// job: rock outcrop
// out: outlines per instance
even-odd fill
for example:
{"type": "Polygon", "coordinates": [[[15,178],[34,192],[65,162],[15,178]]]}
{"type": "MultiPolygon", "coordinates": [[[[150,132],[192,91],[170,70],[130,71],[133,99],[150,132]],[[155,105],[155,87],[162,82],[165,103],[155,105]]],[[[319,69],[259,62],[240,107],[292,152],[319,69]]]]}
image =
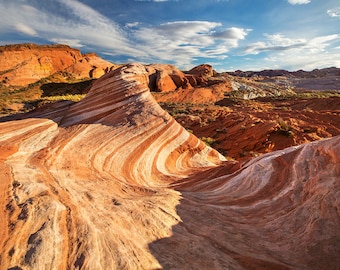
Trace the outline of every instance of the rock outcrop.
{"type": "Polygon", "coordinates": [[[14,45],[0,46],[0,60],[1,64],[0,77],[0,81],[7,85],[24,86],[28,84],[33,83],[45,77],[47,77],[57,72],[64,71],[71,73],[77,78],[97,78],[117,66],[100,58],[95,53],[82,55],[80,51],[65,45],[48,45],[22,44],[20,45],[14,45]]]}
{"type": "Polygon", "coordinates": [[[146,66],[131,64],[107,73],[94,83],[85,98],[78,103],[60,102],[19,117],[0,123],[0,265],[5,269],[38,269],[42,267],[50,269],[278,269],[335,269],[339,264],[339,237],[340,225],[338,196],[340,189],[340,136],[276,152],[259,157],[246,164],[228,162],[217,152],[189,133],[158,105],[149,91],[149,73],[146,66]]]}
{"type": "Polygon", "coordinates": [[[151,64],[146,67],[150,78],[149,86],[151,91],[160,92],[170,92],[179,89],[192,87],[198,85],[191,85],[183,72],[174,66],[167,64],[151,64]]]}
{"type": "Polygon", "coordinates": [[[202,64],[202,65],[197,66],[188,71],[187,73],[190,74],[207,78],[212,77],[214,76],[216,72],[215,73],[211,65],[206,64],[202,64]]]}
{"type": "Polygon", "coordinates": [[[146,67],[150,78],[149,86],[151,91],[156,93],[154,95],[158,102],[173,102],[196,103],[204,103],[215,102],[223,99],[226,93],[232,91],[231,83],[226,77],[212,77],[216,75],[213,71],[210,65],[201,65],[186,73],[182,72],[173,65],[163,64],[153,64],[146,67]]]}

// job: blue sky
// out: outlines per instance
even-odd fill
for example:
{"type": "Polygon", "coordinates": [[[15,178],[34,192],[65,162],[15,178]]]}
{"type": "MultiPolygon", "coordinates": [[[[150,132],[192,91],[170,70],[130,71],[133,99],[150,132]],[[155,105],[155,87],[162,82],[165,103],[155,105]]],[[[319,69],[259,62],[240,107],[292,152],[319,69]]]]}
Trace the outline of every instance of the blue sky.
{"type": "Polygon", "coordinates": [[[334,0],[42,0],[0,0],[0,45],[16,43],[36,43],[40,44],[63,43],[79,49],[84,53],[95,52],[105,59],[118,63],[132,62],[153,63],[171,63],[184,70],[203,63],[210,63],[217,71],[277,69],[297,70],[301,69],[308,70],[333,66],[340,67],[340,0],[334,0]]]}

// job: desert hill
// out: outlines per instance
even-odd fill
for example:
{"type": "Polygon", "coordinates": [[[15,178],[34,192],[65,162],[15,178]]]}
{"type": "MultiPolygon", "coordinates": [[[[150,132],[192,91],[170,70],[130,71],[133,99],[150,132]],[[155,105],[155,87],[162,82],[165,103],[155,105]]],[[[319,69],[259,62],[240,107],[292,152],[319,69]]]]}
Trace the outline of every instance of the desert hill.
{"type": "Polygon", "coordinates": [[[0,46],[0,60],[1,64],[0,81],[5,84],[13,86],[24,86],[49,76],[57,72],[67,72],[72,74],[77,78],[98,78],[114,67],[115,65],[102,59],[95,54],[86,54],[82,55],[80,51],[65,45],[56,44],[54,45],[17,44],[18,45],[10,45],[0,46]]]}
{"type": "Polygon", "coordinates": [[[8,114],[30,110],[40,104],[61,99],[72,99],[72,95],[80,95],[78,96],[73,96],[73,100],[80,100],[86,92],[91,80],[98,78],[107,72],[119,66],[99,58],[95,53],[83,54],[78,50],[65,45],[56,44],[52,45],[18,44],[12,45],[0,46],[0,114],[8,114]]]}
{"type": "Polygon", "coordinates": [[[129,64],[109,72],[91,84],[87,96],[78,102],[62,101],[41,107],[29,113],[3,118],[0,124],[0,164],[1,170],[0,209],[0,264],[3,269],[124,269],[337,269],[339,265],[340,219],[338,194],[340,189],[340,135],[262,155],[247,162],[228,161],[220,154],[186,130],[158,105],[150,90],[150,68],[139,64],[129,64]]]}

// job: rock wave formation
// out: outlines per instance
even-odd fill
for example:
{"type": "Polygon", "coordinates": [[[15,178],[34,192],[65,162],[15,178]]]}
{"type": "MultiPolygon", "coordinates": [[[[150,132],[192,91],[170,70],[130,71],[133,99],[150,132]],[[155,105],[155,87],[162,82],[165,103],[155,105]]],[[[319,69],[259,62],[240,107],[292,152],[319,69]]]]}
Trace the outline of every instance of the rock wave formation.
{"type": "Polygon", "coordinates": [[[157,104],[150,92],[149,72],[144,65],[129,64],[107,73],[93,84],[86,97],[78,103],[60,102],[0,123],[0,269],[335,269],[339,266],[340,220],[339,194],[340,190],[340,136],[291,148],[261,156],[245,164],[227,161],[216,151],[188,132],[157,104]]]}

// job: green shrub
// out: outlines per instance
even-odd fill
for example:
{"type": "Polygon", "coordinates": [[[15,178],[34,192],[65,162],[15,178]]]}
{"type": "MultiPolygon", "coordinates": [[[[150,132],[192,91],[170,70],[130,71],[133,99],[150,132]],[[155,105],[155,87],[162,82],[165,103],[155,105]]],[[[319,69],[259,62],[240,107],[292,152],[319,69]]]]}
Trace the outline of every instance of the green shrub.
{"type": "Polygon", "coordinates": [[[212,147],[212,146],[215,142],[215,140],[213,138],[209,137],[202,137],[201,140],[207,145],[211,147],[212,147]]]}

